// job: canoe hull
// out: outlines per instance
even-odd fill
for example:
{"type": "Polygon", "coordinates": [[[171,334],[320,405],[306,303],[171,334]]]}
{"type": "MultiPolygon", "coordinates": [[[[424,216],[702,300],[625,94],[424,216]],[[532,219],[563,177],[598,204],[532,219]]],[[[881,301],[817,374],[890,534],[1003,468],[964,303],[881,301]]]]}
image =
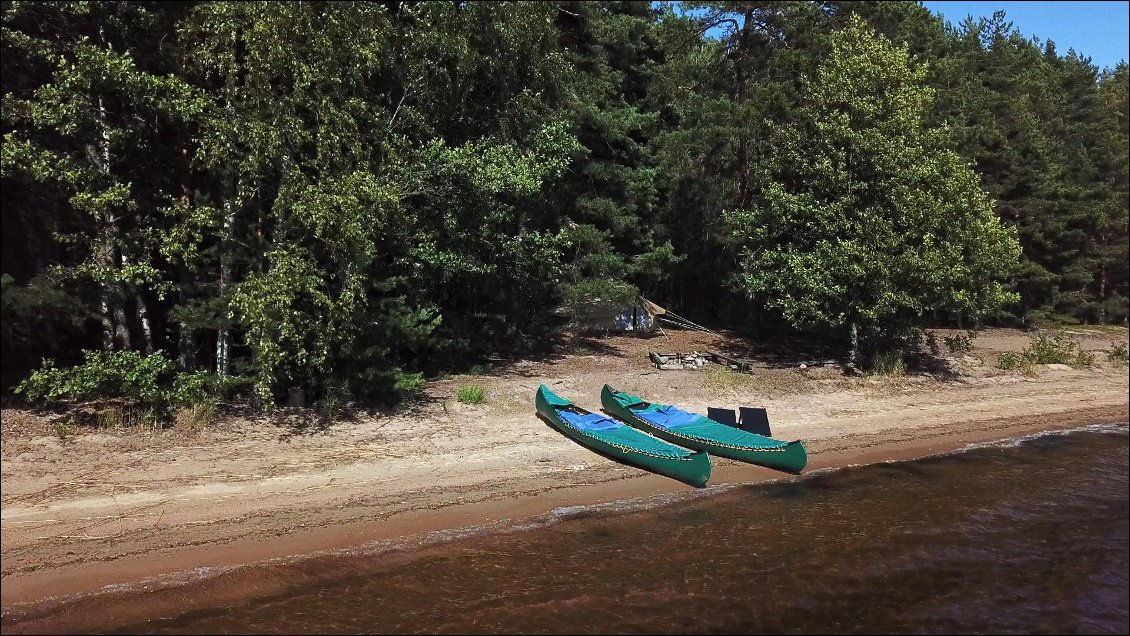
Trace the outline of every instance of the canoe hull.
{"type": "Polygon", "coordinates": [[[720,456],[798,475],[807,464],[807,453],[801,441],[787,442],[784,447],[777,449],[762,449],[730,446],[680,434],[658,427],[639,417],[630,409],[620,404],[613,396],[613,389],[606,384],[601,391],[601,400],[605,411],[632,426],[661,439],[686,448],[704,451],[716,456],[720,456]]]}
{"type": "Polygon", "coordinates": [[[538,414],[550,422],[553,426],[579,443],[601,454],[634,466],[672,478],[694,487],[705,487],[710,475],[711,465],[708,452],[695,452],[683,458],[662,457],[634,449],[629,446],[611,443],[597,436],[571,426],[560,417],[556,407],[550,404],[541,387],[535,395],[535,406],[538,414]]]}

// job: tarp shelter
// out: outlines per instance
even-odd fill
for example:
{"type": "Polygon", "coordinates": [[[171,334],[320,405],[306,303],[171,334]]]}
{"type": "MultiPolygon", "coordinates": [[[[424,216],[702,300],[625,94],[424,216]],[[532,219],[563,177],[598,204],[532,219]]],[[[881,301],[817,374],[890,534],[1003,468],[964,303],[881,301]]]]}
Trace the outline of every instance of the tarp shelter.
{"type": "Polygon", "coordinates": [[[657,326],[657,317],[666,313],[664,308],[642,297],[628,306],[619,306],[595,301],[586,306],[583,315],[573,316],[574,326],[581,331],[621,331],[652,332],[657,326]]]}

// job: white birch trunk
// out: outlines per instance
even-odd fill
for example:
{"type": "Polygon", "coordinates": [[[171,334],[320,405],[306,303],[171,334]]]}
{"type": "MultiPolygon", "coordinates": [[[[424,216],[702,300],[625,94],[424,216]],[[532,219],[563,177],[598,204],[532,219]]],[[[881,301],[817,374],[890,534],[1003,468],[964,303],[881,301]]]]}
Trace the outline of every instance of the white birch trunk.
{"type": "MultiPolygon", "coordinates": [[[[221,247],[219,293],[222,298],[228,290],[232,276],[231,256],[236,208],[237,186],[233,184],[228,200],[225,204],[223,242],[221,247]]],[[[230,330],[226,323],[220,326],[218,330],[215,355],[216,361],[216,375],[225,376],[229,375],[230,351],[230,330]]]]}

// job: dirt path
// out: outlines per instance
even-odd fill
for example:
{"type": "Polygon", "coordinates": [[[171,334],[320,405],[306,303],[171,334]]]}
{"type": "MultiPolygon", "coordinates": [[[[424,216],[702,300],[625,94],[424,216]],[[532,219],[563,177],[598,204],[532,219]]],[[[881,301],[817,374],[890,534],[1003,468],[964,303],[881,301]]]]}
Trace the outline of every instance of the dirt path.
{"type": "MultiPolygon", "coordinates": [[[[358,544],[377,539],[538,514],[552,508],[685,489],[683,484],[600,458],[543,423],[532,414],[532,394],[540,382],[596,411],[603,382],[704,412],[707,405],[763,404],[769,411],[776,438],[805,440],[812,469],[940,452],[966,443],[1091,422],[1127,420],[1127,372],[1102,361],[1083,370],[1043,370],[1036,378],[991,369],[996,353],[1021,348],[1028,338],[1018,332],[996,330],[979,338],[973,357],[956,363],[962,373],[952,380],[919,375],[901,379],[847,378],[822,367],[801,371],[782,362],[756,370],[753,376],[703,371],[657,371],[647,364],[647,348],[705,348],[729,344],[705,336],[680,334],[683,340],[647,341],[619,337],[600,342],[601,351],[579,350],[549,362],[520,363],[491,376],[461,377],[430,385],[427,400],[405,413],[335,424],[320,432],[297,434],[266,420],[234,420],[192,437],[161,433],[86,433],[62,439],[45,433],[49,425],[24,412],[4,411],[0,580],[4,607],[200,567],[242,563],[358,544]],[[472,408],[452,399],[459,386],[474,383],[487,387],[487,402],[472,408]]],[[[777,478],[777,472],[717,459],[711,484],[777,478]]],[[[1088,348],[1099,351],[1127,338],[1125,330],[1083,338],[1088,348]]]]}

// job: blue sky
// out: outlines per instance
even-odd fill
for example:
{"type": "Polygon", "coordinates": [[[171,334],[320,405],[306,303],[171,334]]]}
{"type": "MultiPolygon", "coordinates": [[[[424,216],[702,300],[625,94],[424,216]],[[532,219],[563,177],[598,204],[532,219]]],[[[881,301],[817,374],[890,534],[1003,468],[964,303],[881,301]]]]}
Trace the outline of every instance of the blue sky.
{"type": "Polygon", "coordinates": [[[1005,10],[1006,18],[1026,37],[1036,36],[1043,40],[1053,40],[1060,55],[1073,48],[1080,54],[1090,57],[1099,68],[1115,66],[1119,61],[1130,58],[1130,1],[983,1],[927,1],[922,3],[933,12],[943,15],[946,20],[955,24],[959,23],[968,15],[989,17],[997,10],[1005,10]]]}

